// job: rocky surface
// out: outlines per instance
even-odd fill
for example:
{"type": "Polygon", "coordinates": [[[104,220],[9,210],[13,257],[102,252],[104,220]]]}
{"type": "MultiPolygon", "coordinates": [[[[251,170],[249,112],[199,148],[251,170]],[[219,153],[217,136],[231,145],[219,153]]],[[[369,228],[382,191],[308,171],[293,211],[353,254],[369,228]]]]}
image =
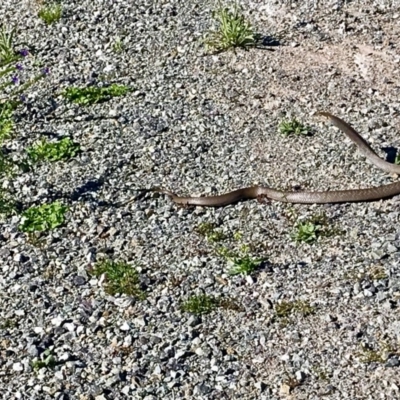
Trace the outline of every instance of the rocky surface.
{"type": "Polygon", "coordinates": [[[82,152],[69,162],[43,163],[2,185],[12,188],[24,208],[58,200],[70,206],[64,226],[33,237],[19,230],[20,215],[3,219],[0,226],[0,390],[6,399],[284,399],[393,399],[399,397],[400,342],[399,202],[397,198],[370,203],[331,205],[294,205],[251,201],[216,209],[178,207],[162,196],[147,196],[122,207],[117,204],[135,195],[136,189],[161,185],[184,195],[220,193],[247,185],[262,184],[277,188],[321,190],[367,187],[396,180],[368,164],[342,134],[312,114],[326,109],[355,126],[381,156],[392,160],[399,143],[400,77],[400,10],[395,1],[241,1],[243,13],[264,38],[260,48],[208,54],[201,41],[212,25],[213,1],[146,0],[128,1],[63,0],[63,18],[49,27],[37,16],[38,2],[6,0],[0,3],[0,19],[8,26],[17,26],[16,42],[31,49],[22,76],[32,76],[39,60],[51,73],[26,93],[26,104],[17,116],[15,137],[4,144],[5,150],[17,161],[37,139],[68,137],[81,144],[82,152]],[[127,262],[138,270],[146,300],[104,293],[104,280],[89,273],[95,263],[106,258],[127,262]],[[69,104],[60,94],[65,87],[120,83],[134,88],[128,95],[88,107],[69,104]],[[295,242],[291,236],[298,221],[323,214],[332,233],[311,244],[295,242]],[[230,276],[227,259],[217,251],[220,246],[238,253],[245,247],[251,256],[265,260],[251,276],[230,276]],[[181,304],[191,296],[203,293],[231,301],[236,307],[219,307],[209,314],[198,316],[182,311],[181,304]],[[312,136],[283,136],[277,131],[280,120],[294,117],[313,129],[312,136]],[[226,235],[220,242],[210,243],[197,229],[208,222],[226,235]],[[55,364],[34,369],[34,360],[44,360],[50,353],[55,364]],[[283,304],[297,304],[292,312],[280,313],[283,304]],[[123,52],[114,48],[120,38],[123,52]]]}

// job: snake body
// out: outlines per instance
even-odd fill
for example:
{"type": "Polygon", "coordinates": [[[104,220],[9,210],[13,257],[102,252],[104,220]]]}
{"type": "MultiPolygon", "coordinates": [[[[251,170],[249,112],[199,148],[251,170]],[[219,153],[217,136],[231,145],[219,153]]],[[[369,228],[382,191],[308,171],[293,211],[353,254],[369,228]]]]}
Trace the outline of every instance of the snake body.
{"type": "MultiPolygon", "coordinates": [[[[364,189],[339,190],[329,191],[282,191],[263,186],[255,186],[238,189],[221,195],[200,197],[185,197],[179,196],[169,190],[161,188],[153,188],[144,190],[147,192],[156,192],[164,194],[170,197],[173,202],[180,205],[186,205],[216,207],[224,206],[248,199],[265,199],[291,203],[332,203],[359,202],[377,200],[400,194],[400,182],[395,182],[390,184],[364,189]]],[[[380,158],[363,138],[351,126],[341,119],[327,112],[320,112],[317,114],[327,117],[331,122],[335,126],[343,132],[355,143],[362,154],[373,164],[386,172],[400,174],[400,165],[392,164],[380,158]]]]}

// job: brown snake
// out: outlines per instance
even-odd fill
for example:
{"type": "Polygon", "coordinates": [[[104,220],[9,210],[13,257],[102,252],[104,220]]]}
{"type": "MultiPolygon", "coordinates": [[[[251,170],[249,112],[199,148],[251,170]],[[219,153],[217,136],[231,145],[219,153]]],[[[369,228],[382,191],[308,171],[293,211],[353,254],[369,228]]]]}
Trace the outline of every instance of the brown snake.
{"type": "MultiPolygon", "coordinates": [[[[292,203],[331,203],[358,202],[376,200],[385,198],[400,194],[400,182],[396,182],[390,184],[364,189],[339,190],[329,191],[282,191],[262,186],[255,186],[238,189],[221,195],[201,197],[181,197],[166,189],[158,188],[144,189],[141,193],[156,192],[164,194],[170,197],[173,202],[180,205],[186,205],[216,207],[224,206],[248,199],[264,199],[292,203]]],[[[384,171],[392,173],[400,174],[400,165],[392,164],[380,158],[372,149],[369,145],[351,126],[341,119],[327,112],[317,113],[330,119],[331,123],[345,133],[357,146],[363,155],[373,164],[384,171]]],[[[130,203],[131,200],[122,204],[130,203]]]]}

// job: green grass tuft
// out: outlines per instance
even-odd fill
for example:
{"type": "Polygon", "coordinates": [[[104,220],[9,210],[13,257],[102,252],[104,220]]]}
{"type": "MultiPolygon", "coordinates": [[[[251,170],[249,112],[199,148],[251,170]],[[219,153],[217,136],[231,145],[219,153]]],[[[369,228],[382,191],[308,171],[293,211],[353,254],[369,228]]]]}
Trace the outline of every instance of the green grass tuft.
{"type": "Polygon", "coordinates": [[[62,7],[60,3],[55,2],[45,5],[39,10],[38,15],[47,25],[49,25],[59,21],[61,19],[62,13],[62,7]]]}
{"type": "Polygon", "coordinates": [[[53,355],[50,349],[46,349],[42,354],[40,358],[36,357],[31,361],[31,364],[32,368],[36,371],[42,368],[53,368],[57,365],[56,359],[53,355]]]}
{"type": "Polygon", "coordinates": [[[133,266],[123,262],[117,262],[109,260],[104,260],[97,263],[90,272],[94,276],[98,277],[104,274],[106,278],[105,285],[105,292],[111,295],[120,294],[124,294],[137,297],[141,300],[146,297],[145,293],[140,288],[139,274],[133,266]]]}
{"type": "Polygon", "coordinates": [[[113,97],[122,96],[132,90],[129,86],[113,84],[107,87],[91,87],[83,88],[71,87],[66,89],[63,93],[64,97],[68,100],[74,103],[81,105],[91,105],[97,103],[106,101],[113,97]]]}
{"type": "Polygon", "coordinates": [[[42,206],[32,207],[23,212],[22,215],[23,219],[19,229],[24,232],[35,232],[46,231],[54,229],[63,224],[65,220],[65,214],[68,209],[68,207],[58,202],[53,202],[55,203],[40,205],[42,206]]]}
{"type": "Polygon", "coordinates": [[[325,215],[321,214],[312,217],[307,220],[298,222],[295,227],[295,231],[291,234],[291,238],[298,243],[303,242],[309,244],[315,242],[318,238],[323,237],[331,236],[336,233],[341,233],[334,228],[328,223],[328,219],[325,215]]]}
{"type": "Polygon", "coordinates": [[[125,50],[125,46],[121,38],[117,37],[114,42],[112,48],[115,53],[121,53],[125,50]]]}
{"type": "Polygon", "coordinates": [[[248,255],[245,255],[241,257],[233,257],[229,259],[232,265],[231,269],[229,271],[229,275],[250,275],[259,268],[263,260],[254,258],[248,255]]]}
{"type": "Polygon", "coordinates": [[[213,12],[213,17],[218,24],[218,30],[207,34],[204,40],[205,45],[207,50],[225,51],[231,48],[241,47],[246,48],[256,45],[256,36],[251,25],[240,12],[239,6],[236,3],[232,11],[228,8],[224,8],[220,6],[217,10],[213,12]]]}
{"type": "Polygon", "coordinates": [[[286,136],[293,135],[291,134],[298,135],[302,135],[306,136],[310,134],[311,131],[310,128],[305,126],[295,119],[291,119],[293,120],[285,120],[281,121],[278,128],[280,133],[286,136]]]}
{"type": "Polygon", "coordinates": [[[192,313],[196,315],[207,314],[211,313],[215,309],[219,306],[219,300],[214,297],[207,295],[198,295],[196,296],[192,296],[183,303],[182,302],[181,309],[184,311],[192,313]]]}
{"type": "Polygon", "coordinates": [[[15,29],[7,30],[6,30],[3,26],[0,32],[0,64],[6,64],[14,60],[16,56],[14,48],[14,39],[15,29]]]}
{"type": "Polygon", "coordinates": [[[14,125],[13,116],[13,112],[15,108],[14,104],[11,102],[6,102],[1,104],[0,105],[0,145],[5,140],[10,138],[12,135],[12,133],[14,125]]]}
{"type": "Polygon", "coordinates": [[[223,240],[226,239],[226,235],[221,231],[217,229],[215,225],[211,223],[206,222],[201,224],[197,227],[197,232],[203,236],[210,242],[218,242],[223,240]]]}
{"type": "Polygon", "coordinates": [[[36,145],[31,147],[26,150],[30,159],[34,162],[38,162],[44,160],[52,162],[62,160],[66,160],[71,158],[77,155],[80,150],[79,144],[75,143],[69,138],[64,138],[57,142],[49,142],[44,139],[36,145]]]}
{"type": "Polygon", "coordinates": [[[294,313],[299,313],[304,316],[312,315],[315,311],[314,307],[313,307],[307,302],[299,300],[294,301],[283,301],[275,305],[275,310],[276,316],[280,318],[286,318],[290,315],[294,313]]]}

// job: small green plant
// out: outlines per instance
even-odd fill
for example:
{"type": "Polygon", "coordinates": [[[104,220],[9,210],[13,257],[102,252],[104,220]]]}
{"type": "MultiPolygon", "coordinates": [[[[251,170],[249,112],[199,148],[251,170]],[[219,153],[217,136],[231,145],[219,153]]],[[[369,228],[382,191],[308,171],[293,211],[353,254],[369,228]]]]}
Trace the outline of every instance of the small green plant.
{"type": "Polygon", "coordinates": [[[244,309],[242,305],[236,300],[233,298],[219,298],[218,301],[218,306],[223,309],[237,311],[243,311],[244,309]]]}
{"type": "Polygon", "coordinates": [[[113,97],[122,96],[132,90],[131,88],[124,85],[113,84],[107,87],[91,87],[83,88],[71,87],[66,89],[63,93],[64,97],[68,100],[74,103],[81,105],[89,105],[97,103],[106,101],[113,97]]]}
{"type": "Polygon", "coordinates": [[[297,242],[304,242],[309,244],[315,242],[319,237],[326,236],[330,236],[335,233],[335,229],[328,224],[328,220],[326,216],[322,214],[311,217],[304,221],[298,222],[295,227],[295,231],[291,234],[291,238],[297,242]]]}
{"type": "Polygon", "coordinates": [[[57,142],[49,142],[43,138],[37,145],[31,147],[26,150],[30,159],[34,162],[37,162],[45,160],[53,162],[56,161],[69,159],[77,155],[80,150],[79,144],[75,143],[69,138],[64,138],[57,142]]]}
{"type": "Polygon", "coordinates": [[[227,237],[224,233],[219,230],[217,230],[214,224],[205,222],[207,223],[205,223],[200,224],[197,228],[197,232],[202,235],[206,237],[207,241],[212,242],[218,242],[223,240],[227,237]]]}
{"type": "Polygon", "coordinates": [[[2,104],[0,104],[0,144],[5,140],[10,138],[13,128],[14,124],[13,119],[13,112],[14,108],[12,103],[10,102],[5,102],[2,104]]]}
{"type": "Polygon", "coordinates": [[[330,379],[329,372],[321,367],[320,365],[316,365],[311,368],[312,371],[318,378],[319,379],[323,381],[329,381],[330,379]]]}
{"type": "Polygon", "coordinates": [[[297,224],[295,233],[291,237],[297,242],[311,243],[317,240],[323,229],[322,225],[315,223],[311,221],[304,221],[306,222],[301,222],[297,224]]]}
{"type": "Polygon", "coordinates": [[[53,368],[55,367],[57,363],[55,358],[52,354],[51,349],[47,349],[41,354],[40,358],[36,357],[31,361],[31,365],[34,370],[36,371],[42,368],[53,368]]]}
{"type": "Polygon", "coordinates": [[[117,37],[114,43],[112,48],[115,53],[119,53],[123,52],[125,48],[124,44],[121,39],[122,38],[117,37]]]}
{"type": "Polygon", "coordinates": [[[22,222],[19,227],[20,230],[24,232],[35,232],[46,231],[54,229],[63,224],[65,220],[65,214],[68,209],[68,207],[58,202],[53,202],[55,203],[40,205],[42,206],[32,207],[28,209],[22,213],[22,222]]]}
{"type": "Polygon", "coordinates": [[[384,342],[378,349],[373,349],[369,344],[361,343],[361,351],[357,354],[359,358],[362,363],[385,363],[387,360],[389,355],[395,353],[391,346],[384,342]]]}
{"type": "Polygon", "coordinates": [[[256,36],[251,25],[240,12],[239,6],[235,3],[233,10],[229,10],[229,8],[224,8],[220,5],[218,9],[212,13],[213,18],[218,24],[218,30],[207,34],[204,40],[205,45],[207,50],[212,49],[218,51],[224,51],[233,48],[240,47],[247,48],[256,44],[256,36]]]}
{"type": "Polygon", "coordinates": [[[306,136],[310,134],[310,129],[302,124],[297,120],[295,119],[291,119],[293,120],[285,120],[281,121],[278,128],[280,133],[286,136],[292,135],[293,134],[298,135],[302,135],[306,136]]]}
{"type": "Polygon", "coordinates": [[[20,61],[23,57],[27,57],[29,53],[28,49],[23,49],[16,53],[14,51],[12,42],[6,46],[1,44],[1,39],[0,42],[0,57],[4,57],[4,59],[0,58],[0,78],[3,80],[0,83],[0,91],[8,90],[6,97],[0,97],[0,144],[6,139],[10,138],[14,126],[13,117],[14,112],[17,108],[24,100],[24,96],[22,93],[41,79],[49,74],[49,69],[47,68],[42,69],[41,73],[21,84],[18,72],[24,69],[22,63],[15,61],[20,61]],[[12,73],[16,73],[11,78],[4,82],[4,77],[12,73]],[[10,89],[11,86],[17,86],[16,90],[10,89]],[[7,50],[7,46],[11,46],[12,50],[7,50]]]}
{"type": "Polygon", "coordinates": [[[233,276],[242,274],[243,275],[250,275],[259,268],[261,264],[264,260],[262,259],[252,257],[248,254],[249,250],[249,246],[245,245],[242,245],[239,254],[232,251],[226,247],[220,247],[216,250],[218,254],[223,257],[227,260],[230,267],[229,274],[233,276]]]}
{"type": "Polygon", "coordinates": [[[192,313],[196,315],[207,314],[211,313],[214,309],[218,307],[219,303],[219,300],[212,296],[206,295],[197,295],[189,297],[181,306],[181,310],[192,313]]]}
{"type": "Polygon", "coordinates": [[[98,277],[104,274],[106,279],[105,282],[105,292],[111,295],[120,294],[125,294],[129,296],[135,296],[141,300],[146,297],[145,293],[140,288],[140,283],[139,274],[133,266],[123,262],[117,262],[109,260],[104,260],[97,263],[90,272],[94,276],[98,277]]]}
{"type": "Polygon", "coordinates": [[[282,318],[288,318],[291,314],[295,313],[299,313],[304,316],[312,315],[316,311],[308,302],[299,300],[294,301],[283,301],[275,305],[275,313],[277,317],[282,318]]]}
{"type": "Polygon", "coordinates": [[[234,233],[233,236],[234,240],[238,241],[242,239],[243,235],[240,231],[238,231],[234,233]]]}
{"type": "Polygon", "coordinates": [[[0,330],[3,330],[15,328],[18,324],[15,320],[8,318],[9,319],[4,319],[0,321],[0,330]]]}
{"type": "Polygon", "coordinates": [[[0,215],[3,215],[7,217],[12,215],[12,214],[16,213],[17,209],[17,208],[16,204],[14,200],[10,195],[10,194],[0,187],[0,215]]]}
{"type": "Polygon", "coordinates": [[[397,165],[399,165],[400,163],[400,154],[397,154],[395,158],[394,164],[395,163],[397,165]]]}
{"type": "Polygon", "coordinates": [[[253,258],[247,254],[241,257],[236,257],[228,258],[232,266],[228,273],[231,275],[249,275],[258,269],[263,260],[261,259],[257,259],[253,258]]]}
{"type": "Polygon", "coordinates": [[[9,63],[16,60],[16,56],[14,46],[14,39],[15,29],[7,30],[2,26],[0,33],[0,67],[4,64],[9,63]]]}
{"type": "Polygon", "coordinates": [[[385,279],[389,276],[388,275],[385,268],[382,266],[374,266],[368,270],[368,277],[372,280],[378,281],[381,280],[385,279]]]}
{"type": "Polygon", "coordinates": [[[283,385],[287,386],[289,393],[295,389],[297,387],[301,385],[301,382],[298,381],[296,377],[291,374],[285,369],[285,376],[286,376],[282,383],[283,383],[283,385]]]}
{"type": "Polygon", "coordinates": [[[40,18],[48,25],[52,24],[59,21],[61,19],[62,11],[62,7],[60,3],[56,2],[52,3],[50,3],[46,5],[42,6],[38,13],[39,18],[40,18]]]}

